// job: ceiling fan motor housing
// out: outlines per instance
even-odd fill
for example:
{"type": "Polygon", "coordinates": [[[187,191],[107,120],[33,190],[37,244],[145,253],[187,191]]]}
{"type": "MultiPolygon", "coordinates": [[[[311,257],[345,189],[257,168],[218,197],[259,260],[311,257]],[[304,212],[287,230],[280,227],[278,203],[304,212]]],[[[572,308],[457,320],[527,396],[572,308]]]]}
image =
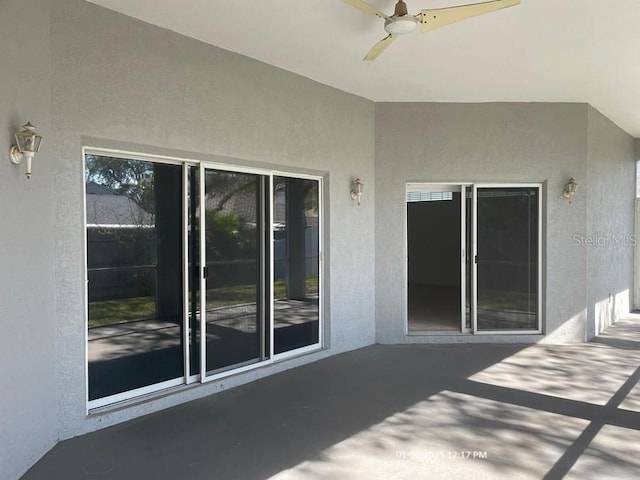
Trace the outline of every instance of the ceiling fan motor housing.
{"type": "Polygon", "coordinates": [[[406,3],[402,0],[399,0],[395,6],[394,16],[403,16],[408,14],[406,3]]]}

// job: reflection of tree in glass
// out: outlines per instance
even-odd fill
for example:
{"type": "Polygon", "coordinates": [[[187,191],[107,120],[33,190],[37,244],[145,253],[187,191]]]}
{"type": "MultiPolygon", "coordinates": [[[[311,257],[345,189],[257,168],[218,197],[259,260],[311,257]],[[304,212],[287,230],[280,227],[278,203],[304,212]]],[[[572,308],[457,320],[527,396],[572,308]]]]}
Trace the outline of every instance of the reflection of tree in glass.
{"type": "Polygon", "coordinates": [[[258,176],[231,172],[210,171],[205,177],[205,187],[207,194],[206,203],[207,207],[205,215],[208,258],[238,259],[249,256],[255,247],[256,217],[258,176]]]}
{"type": "MultiPolygon", "coordinates": [[[[151,265],[155,264],[155,228],[154,168],[151,162],[124,159],[93,155],[85,155],[85,178],[87,186],[87,217],[93,224],[88,221],[88,234],[90,244],[95,244],[95,252],[104,251],[110,253],[108,258],[95,259],[101,265],[122,266],[151,265]]],[[[137,279],[138,284],[149,284],[145,291],[151,288],[150,270],[141,269],[131,274],[137,279]]]]}
{"type": "MultiPolygon", "coordinates": [[[[297,182],[303,182],[304,198],[304,207],[306,212],[310,213],[317,214],[319,205],[318,198],[318,182],[314,180],[307,180],[293,179],[297,182]]],[[[286,177],[277,177],[274,183],[274,195],[276,198],[279,194],[286,195],[287,187],[286,177]]]]}
{"type": "Polygon", "coordinates": [[[212,201],[214,207],[207,207],[217,212],[222,211],[230,200],[239,193],[243,192],[255,195],[256,187],[256,176],[239,173],[214,171],[216,172],[209,172],[205,177],[205,190],[207,193],[207,199],[212,201]]]}
{"type": "Polygon", "coordinates": [[[318,201],[318,181],[305,181],[304,187],[305,209],[308,212],[318,213],[319,202],[318,201]]]}
{"type": "Polygon", "coordinates": [[[153,164],[148,162],[91,155],[86,155],[85,162],[85,177],[87,183],[92,182],[108,188],[118,195],[126,196],[148,213],[154,213],[153,180],[153,164]]]}
{"type": "Polygon", "coordinates": [[[146,318],[152,318],[155,314],[155,295],[157,280],[157,242],[154,173],[154,163],[94,155],[86,155],[85,160],[88,271],[90,286],[89,323],[90,327],[146,318]]]}
{"type": "Polygon", "coordinates": [[[206,236],[207,238],[208,259],[222,258],[229,259],[242,258],[245,251],[251,253],[251,242],[247,240],[246,229],[246,225],[237,214],[212,211],[207,211],[205,216],[207,224],[206,236]]]}

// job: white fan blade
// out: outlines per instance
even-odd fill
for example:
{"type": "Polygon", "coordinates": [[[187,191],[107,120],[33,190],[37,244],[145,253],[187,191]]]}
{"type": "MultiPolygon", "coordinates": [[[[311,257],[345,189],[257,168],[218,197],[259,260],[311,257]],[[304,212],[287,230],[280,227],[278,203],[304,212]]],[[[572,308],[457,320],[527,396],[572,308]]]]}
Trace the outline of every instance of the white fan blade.
{"type": "Polygon", "coordinates": [[[449,24],[502,9],[520,4],[520,0],[496,0],[492,1],[474,4],[437,9],[426,9],[422,10],[422,27],[421,32],[424,33],[449,24]]]}
{"type": "Polygon", "coordinates": [[[381,18],[388,19],[388,16],[369,4],[362,0],[343,0],[343,2],[349,5],[366,13],[377,16],[381,18]]]}
{"type": "Polygon", "coordinates": [[[366,61],[373,61],[395,40],[395,36],[389,35],[377,43],[366,55],[363,60],[366,61]]]}

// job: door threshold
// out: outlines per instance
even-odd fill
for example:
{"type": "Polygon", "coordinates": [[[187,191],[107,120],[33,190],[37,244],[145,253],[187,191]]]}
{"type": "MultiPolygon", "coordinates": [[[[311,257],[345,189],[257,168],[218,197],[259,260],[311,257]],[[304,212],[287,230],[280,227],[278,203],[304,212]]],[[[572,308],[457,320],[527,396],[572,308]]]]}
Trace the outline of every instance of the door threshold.
{"type": "Polygon", "coordinates": [[[460,332],[462,331],[445,330],[429,330],[427,331],[410,331],[406,334],[409,336],[447,336],[445,335],[454,336],[470,336],[473,334],[469,331],[460,332]]]}

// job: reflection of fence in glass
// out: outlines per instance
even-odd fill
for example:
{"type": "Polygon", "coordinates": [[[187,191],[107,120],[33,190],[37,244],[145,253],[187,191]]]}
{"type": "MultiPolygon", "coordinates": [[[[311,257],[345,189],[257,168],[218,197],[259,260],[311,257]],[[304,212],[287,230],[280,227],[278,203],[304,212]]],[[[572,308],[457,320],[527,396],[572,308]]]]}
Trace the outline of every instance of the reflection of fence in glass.
{"type": "Polygon", "coordinates": [[[154,227],[138,227],[122,228],[88,225],[87,230],[88,271],[89,291],[89,327],[150,318],[155,316],[156,277],[157,273],[155,242],[156,242],[154,227]]]}
{"type": "Polygon", "coordinates": [[[157,261],[155,251],[155,228],[139,228],[123,230],[110,228],[99,228],[88,226],[87,231],[88,259],[89,280],[91,285],[89,300],[91,301],[152,295],[155,291],[155,270],[157,261]]]}

